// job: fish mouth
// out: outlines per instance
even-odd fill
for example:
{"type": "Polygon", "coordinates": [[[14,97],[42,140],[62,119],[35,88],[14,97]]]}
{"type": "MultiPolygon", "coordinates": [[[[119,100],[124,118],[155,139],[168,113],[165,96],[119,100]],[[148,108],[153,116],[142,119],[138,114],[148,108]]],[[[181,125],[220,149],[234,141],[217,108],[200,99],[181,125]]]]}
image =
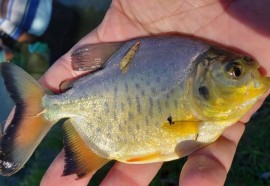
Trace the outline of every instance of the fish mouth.
{"type": "Polygon", "coordinates": [[[269,90],[270,88],[270,77],[263,77],[262,76],[261,81],[264,85],[266,88],[266,90],[269,90]]]}

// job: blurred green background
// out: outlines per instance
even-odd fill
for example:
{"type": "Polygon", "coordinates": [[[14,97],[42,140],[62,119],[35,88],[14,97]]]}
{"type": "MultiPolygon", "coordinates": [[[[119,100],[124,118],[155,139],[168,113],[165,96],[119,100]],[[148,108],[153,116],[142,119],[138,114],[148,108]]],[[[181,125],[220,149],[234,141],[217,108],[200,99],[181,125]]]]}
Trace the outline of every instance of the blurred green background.
{"type": "MultiPolygon", "coordinates": [[[[255,114],[247,125],[244,135],[240,142],[239,146],[227,179],[225,185],[232,186],[259,186],[270,185],[270,142],[269,137],[270,127],[269,123],[270,119],[270,99],[267,99],[259,111],[255,114]]],[[[10,177],[0,177],[0,185],[9,186],[32,186],[39,185],[40,181],[46,170],[55,157],[62,149],[62,135],[61,125],[55,125],[39,146],[24,168],[14,175],[10,177]]],[[[76,17],[77,25],[76,32],[73,33],[74,41],[76,42],[93,29],[101,22],[110,3],[108,0],[79,0],[75,1],[67,0],[58,0],[58,2],[66,6],[76,17]]],[[[46,43],[37,43],[31,48],[35,48],[34,52],[29,52],[29,46],[25,45],[20,46],[20,51],[16,53],[15,57],[12,61],[18,64],[26,70],[37,79],[42,75],[49,66],[49,61],[51,52],[46,43]]],[[[178,185],[179,174],[186,158],[165,163],[150,185],[157,186],[171,186],[178,185]]],[[[111,162],[96,173],[93,179],[89,185],[98,185],[102,179],[107,173],[114,162],[111,162]]],[[[8,108],[1,106],[0,110],[8,112],[11,107],[8,108]]]]}

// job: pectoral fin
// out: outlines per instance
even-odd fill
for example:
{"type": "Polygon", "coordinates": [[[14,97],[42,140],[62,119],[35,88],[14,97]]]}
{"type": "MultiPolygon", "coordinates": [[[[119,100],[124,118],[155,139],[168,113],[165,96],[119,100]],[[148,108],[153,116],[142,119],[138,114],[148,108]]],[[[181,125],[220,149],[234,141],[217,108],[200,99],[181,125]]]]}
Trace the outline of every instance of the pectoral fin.
{"type": "Polygon", "coordinates": [[[103,43],[91,44],[83,46],[79,48],[72,52],[71,56],[72,62],[71,60],[73,70],[80,71],[95,71],[103,67],[108,59],[122,46],[124,42],[113,42],[109,43],[103,43]]]}
{"type": "Polygon", "coordinates": [[[202,123],[202,121],[174,121],[170,119],[170,120],[162,125],[162,128],[168,132],[169,132],[175,135],[180,138],[191,137],[193,137],[193,139],[180,142],[175,148],[175,152],[179,157],[183,157],[188,155],[200,148],[207,145],[209,143],[204,143],[197,141],[197,140],[199,133],[199,128],[202,123]]]}
{"type": "Polygon", "coordinates": [[[75,129],[70,122],[70,120],[67,120],[63,125],[64,135],[64,139],[65,161],[65,166],[63,174],[63,176],[74,174],[77,174],[78,178],[79,179],[87,175],[93,171],[96,171],[108,162],[109,160],[101,157],[96,154],[92,152],[90,148],[88,148],[84,141],[81,138],[75,129]]]}
{"type": "Polygon", "coordinates": [[[179,156],[179,158],[186,156],[199,149],[200,148],[204,147],[204,146],[208,145],[208,143],[204,143],[194,140],[188,140],[181,142],[177,145],[175,149],[175,153],[179,156]]]}
{"type": "Polygon", "coordinates": [[[202,122],[200,121],[167,121],[169,122],[165,122],[162,126],[162,130],[163,129],[169,132],[181,137],[189,135],[193,135],[196,136],[198,134],[199,130],[199,128],[202,122]]]}
{"type": "Polygon", "coordinates": [[[74,80],[68,80],[61,82],[61,84],[59,85],[59,89],[61,93],[62,93],[72,88],[74,80]]]}

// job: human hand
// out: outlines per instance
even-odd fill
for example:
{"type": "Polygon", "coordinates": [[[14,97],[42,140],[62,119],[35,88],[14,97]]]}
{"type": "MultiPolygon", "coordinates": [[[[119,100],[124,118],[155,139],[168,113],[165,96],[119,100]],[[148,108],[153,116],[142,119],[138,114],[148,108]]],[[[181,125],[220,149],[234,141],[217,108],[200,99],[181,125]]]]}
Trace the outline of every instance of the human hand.
{"type": "MultiPolygon", "coordinates": [[[[154,0],[140,0],[134,1],[114,0],[103,21],[96,29],[81,40],[76,46],[92,43],[127,40],[135,37],[172,32],[193,35],[199,37],[227,46],[242,50],[256,58],[265,69],[266,75],[270,75],[270,63],[266,63],[270,56],[269,48],[270,44],[270,23],[269,19],[270,15],[270,2],[266,0],[256,1],[240,0],[236,1],[230,0],[211,0],[199,1],[177,0],[164,1],[154,0]]],[[[182,170],[179,183],[182,185],[223,185],[225,181],[227,173],[230,168],[237,144],[245,128],[244,124],[263,102],[264,96],[258,103],[241,121],[225,130],[221,137],[215,142],[191,154],[182,170]]],[[[129,165],[117,162],[103,180],[102,185],[148,185],[163,163],[159,163],[140,165],[129,165]]],[[[70,64],[70,51],[54,64],[42,78],[40,82],[46,87],[53,91],[57,92],[61,82],[67,79],[71,79],[80,76],[82,72],[73,71],[70,64]]],[[[61,177],[64,167],[64,156],[62,151],[52,164],[45,175],[42,180],[41,185],[87,185],[92,176],[90,175],[77,181],[75,175],[61,177]]]]}

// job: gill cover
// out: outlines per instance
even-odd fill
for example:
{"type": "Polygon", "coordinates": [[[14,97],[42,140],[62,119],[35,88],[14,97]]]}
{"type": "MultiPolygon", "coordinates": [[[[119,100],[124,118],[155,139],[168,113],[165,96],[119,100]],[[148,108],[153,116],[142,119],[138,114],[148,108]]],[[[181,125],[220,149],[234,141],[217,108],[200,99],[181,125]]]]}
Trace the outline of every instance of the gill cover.
{"type": "Polygon", "coordinates": [[[211,48],[197,60],[193,67],[189,83],[189,92],[192,108],[202,117],[199,119],[208,120],[212,119],[217,121],[231,119],[236,122],[238,120],[248,111],[261,95],[265,93],[269,88],[270,81],[269,78],[263,77],[260,74],[258,70],[259,66],[257,62],[248,57],[221,49],[211,48]]]}

